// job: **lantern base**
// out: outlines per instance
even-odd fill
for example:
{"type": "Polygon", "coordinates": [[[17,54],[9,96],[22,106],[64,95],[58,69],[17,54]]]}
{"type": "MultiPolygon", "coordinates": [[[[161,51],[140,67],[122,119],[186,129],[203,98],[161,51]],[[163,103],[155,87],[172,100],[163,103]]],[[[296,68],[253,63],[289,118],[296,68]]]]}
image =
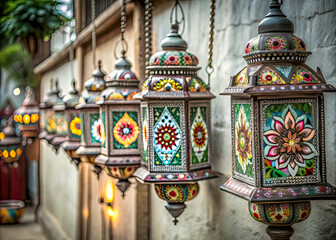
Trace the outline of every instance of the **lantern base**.
{"type": "Polygon", "coordinates": [[[165,207],[174,218],[175,219],[173,221],[175,226],[178,222],[177,217],[179,217],[182,213],[186,207],[187,206],[183,203],[170,203],[168,202],[165,206],[165,207]]]}
{"type": "Polygon", "coordinates": [[[101,173],[102,169],[99,165],[93,164],[94,169],[93,170],[93,171],[97,176],[99,179],[99,174],[101,173]]]}
{"type": "Polygon", "coordinates": [[[55,135],[54,133],[46,133],[45,137],[44,138],[50,145],[53,139],[54,139],[55,135]]]}
{"type": "Polygon", "coordinates": [[[77,168],[78,169],[81,162],[80,158],[73,158],[71,159],[74,164],[75,162],[75,164],[77,168]]]}
{"type": "Polygon", "coordinates": [[[125,193],[126,191],[129,187],[131,183],[127,180],[129,179],[120,179],[116,185],[117,185],[118,189],[122,192],[122,196],[123,198],[125,197],[125,193]]]}
{"type": "Polygon", "coordinates": [[[290,226],[268,226],[266,230],[267,234],[269,235],[272,240],[290,240],[290,238],[293,234],[294,233],[294,229],[290,226]]]}

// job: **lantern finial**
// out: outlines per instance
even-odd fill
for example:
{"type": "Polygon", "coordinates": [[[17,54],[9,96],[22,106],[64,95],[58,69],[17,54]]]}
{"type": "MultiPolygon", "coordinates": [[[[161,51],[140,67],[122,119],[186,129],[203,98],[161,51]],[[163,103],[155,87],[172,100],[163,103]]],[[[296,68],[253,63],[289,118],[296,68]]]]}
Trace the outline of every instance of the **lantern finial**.
{"type": "Polygon", "coordinates": [[[258,33],[260,34],[264,33],[279,32],[287,32],[294,33],[294,25],[284,14],[281,9],[282,2],[282,0],[280,4],[278,0],[272,0],[269,6],[270,7],[270,11],[269,12],[266,16],[260,23],[258,27],[258,33]]]}

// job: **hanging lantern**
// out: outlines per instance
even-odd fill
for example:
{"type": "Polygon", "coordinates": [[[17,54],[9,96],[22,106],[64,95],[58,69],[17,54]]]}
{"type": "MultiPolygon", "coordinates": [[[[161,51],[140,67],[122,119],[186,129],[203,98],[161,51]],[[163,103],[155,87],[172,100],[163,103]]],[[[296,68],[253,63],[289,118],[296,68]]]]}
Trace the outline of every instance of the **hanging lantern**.
{"type": "Polygon", "coordinates": [[[242,69],[239,73],[232,77],[229,87],[224,90],[223,95],[231,95],[232,143],[232,169],[233,177],[220,187],[226,191],[249,201],[249,210],[253,218],[268,225],[267,232],[275,240],[281,235],[288,240],[293,233],[292,224],[305,220],[309,215],[311,209],[310,200],[336,199],[336,189],[326,182],[326,172],[324,130],[325,126],[324,117],[324,105],[323,92],[336,90],[331,85],[327,84],[319,68],[316,72],[305,64],[306,57],[312,53],[306,51],[306,45],[301,39],[294,35],[294,24],[282,13],[278,0],[271,0],[270,11],[264,20],[259,24],[258,31],[259,35],[248,42],[246,46],[244,58],[248,65],[242,69]]]}
{"type": "Polygon", "coordinates": [[[102,119],[104,127],[111,126],[111,130],[106,131],[106,135],[103,139],[102,144],[101,154],[96,158],[96,162],[106,169],[107,173],[111,176],[119,179],[117,186],[124,196],[124,193],[130,185],[128,178],[132,177],[133,173],[140,165],[140,131],[139,127],[140,109],[140,101],[133,98],[135,94],[139,91],[138,86],[139,82],[134,73],[130,70],[131,64],[126,59],[124,55],[116,61],[115,70],[109,75],[106,84],[107,88],[101,93],[100,100],[96,102],[101,104],[100,111],[100,119],[102,119]]]}
{"type": "Polygon", "coordinates": [[[95,158],[100,154],[101,148],[101,143],[105,141],[105,133],[103,123],[99,116],[99,105],[95,103],[100,93],[105,87],[105,79],[104,81],[105,73],[101,69],[101,63],[99,60],[99,67],[92,72],[92,78],[85,82],[85,89],[82,94],[79,100],[79,103],[76,107],[79,111],[81,118],[81,144],[75,153],[80,156],[83,161],[89,162],[93,164],[96,172],[98,176],[102,169],[95,163],[95,158]]]}
{"type": "Polygon", "coordinates": [[[15,111],[14,114],[14,121],[19,124],[20,124],[20,129],[24,138],[27,138],[34,139],[37,137],[39,130],[39,108],[37,103],[33,95],[32,89],[30,87],[26,87],[26,97],[22,104],[22,106],[15,111]]]}
{"type": "Polygon", "coordinates": [[[21,143],[21,139],[16,135],[13,125],[12,121],[10,120],[8,124],[2,131],[2,135],[0,142],[0,157],[9,167],[17,165],[17,163],[20,158],[22,154],[23,150],[21,143]]]}
{"type": "Polygon", "coordinates": [[[56,79],[55,84],[55,89],[52,89],[53,82],[51,79],[51,89],[48,93],[46,99],[45,99],[40,103],[41,115],[41,122],[40,122],[42,130],[39,136],[40,139],[44,139],[50,144],[54,137],[56,132],[55,115],[53,108],[54,105],[62,101],[62,100],[59,96],[58,82],[56,79]]]}
{"type": "Polygon", "coordinates": [[[66,152],[72,160],[77,166],[80,164],[80,157],[76,154],[76,150],[80,147],[80,138],[82,134],[81,125],[81,120],[79,112],[75,107],[79,102],[79,97],[78,92],[76,89],[76,83],[74,79],[72,83],[73,88],[63,99],[63,106],[61,107],[64,111],[67,123],[67,133],[65,141],[60,145],[66,152]]]}
{"type": "MultiPolygon", "coordinates": [[[[171,31],[161,43],[163,50],[151,56],[148,68],[150,76],[143,84],[142,91],[135,97],[141,99],[142,153],[141,168],[137,169],[134,175],[142,182],[155,184],[155,189],[158,196],[169,203],[165,206],[175,219],[174,223],[178,223],[176,219],[183,211],[186,206],[184,202],[193,199],[197,194],[199,190],[197,181],[216,177],[211,169],[210,160],[210,100],[214,97],[210,92],[207,86],[196,74],[199,69],[197,57],[186,51],[187,44],[178,33],[177,19],[171,26],[171,31]]],[[[171,12],[181,6],[176,2],[171,12]]]]}

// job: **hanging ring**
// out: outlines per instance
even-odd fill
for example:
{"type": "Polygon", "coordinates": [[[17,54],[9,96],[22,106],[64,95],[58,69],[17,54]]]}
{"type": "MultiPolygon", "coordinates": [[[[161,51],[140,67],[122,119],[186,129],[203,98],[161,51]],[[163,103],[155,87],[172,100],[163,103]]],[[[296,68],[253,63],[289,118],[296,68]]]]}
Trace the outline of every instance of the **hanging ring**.
{"type": "Polygon", "coordinates": [[[119,58],[117,54],[117,51],[116,51],[119,44],[120,44],[122,49],[121,53],[123,58],[128,50],[128,44],[126,40],[124,39],[120,39],[115,43],[114,50],[114,55],[115,59],[118,59],[119,58]]]}
{"type": "Polygon", "coordinates": [[[185,27],[185,17],[183,9],[181,5],[178,0],[176,0],[171,10],[170,17],[170,22],[171,24],[175,23],[179,25],[182,23],[182,29],[181,33],[178,34],[181,35],[184,33],[185,27]],[[178,10],[180,11],[181,15],[182,15],[180,20],[178,20],[178,10]],[[175,19],[173,22],[173,16],[175,13],[175,19]]]}
{"type": "Polygon", "coordinates": [[[206,71],[208,75],[210,75],[214,72],[214,68],[212,66],[208,65],[206,68],[206,71]]]}

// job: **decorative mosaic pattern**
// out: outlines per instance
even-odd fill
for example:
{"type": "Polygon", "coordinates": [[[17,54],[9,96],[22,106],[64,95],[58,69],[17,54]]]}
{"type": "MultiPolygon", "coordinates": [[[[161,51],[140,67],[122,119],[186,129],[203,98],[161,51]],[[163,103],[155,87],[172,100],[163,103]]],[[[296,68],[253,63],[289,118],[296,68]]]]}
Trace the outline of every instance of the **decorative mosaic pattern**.
{"type": "Polygon", "coordinates": [[[275,68],[287,78],[288,78],[292,69],[292,65],[284,66],[286,65],[281,65],[279,66],[274,66],[275,68]]]}
{"type": "Polygon", "coordinates": [[[73,116],[72,120],[70,121],[69,128],[71,133],[71,137],[74,138],[80,138],[80,137],[82,133],[80,125],[81,127],[81,119],[76,115],[77,116],[73,116]]]}
{"type": "Polygon", "coordinates": [[[148,163],[149,159],[148,146],[148,116],[147,107],[142,107],[142,143],[143,147],[142,160],[143,161],[147,163],[148,163]]]}
{"type": "Polygon", "coordinates": [[[180,126],[180,107],[154,107],[154,117],[153,140],[155,152],[154,155],[154,161],[155,165],[181,165],[181,138],[182,138],[180,126]]]}
{"type": "Polygon", "coordinates": [[[19,159],[22,154],[22,148],[18,146],[12,146],[8,147],[2,146],[4,147],[0,147],[0,159],[4,160],[5,163],[12,163],[19,160],[19,159]]]}
{"type": "Polygon", "coordinates": [[[101,143],[102,139],[101,129],[102,125],[102,121],[99,117],[99,113],[94,113],[90,114],[90,130],[91,135],[90,140],[91,138],[91,143],[101,143]]]}
{"type": "Polygon", "coordinates": [[[206,107],[191,107],[190,110],[190,124],[191,122],[190,130],[191,152],[191,158],[192,164],[196,164],[204,162],[208,162],[208,137],[209,139],[206,120],[206,111],[207,111],[206,107]]]}
{"type": "Polygon", "coordinates": [[[132,166],[129,166],[125,167],[107,167],[109,168],[109,172],[111,176],[120,179],[126,179],[130,178],[138,167],[132,166]]]}
{"type": "Polygon", "coordinates": [[[55,113],[55,117],[56,131],[57,134],[67,134],[67,125],[66,118],[64,113],[55,113]]]}
{"type": "Polygon", "coordinates": [[[256,220],[270,225],[275,224],[282,224],[291,225],[295,223],[300,222],[308,218],[311,210],[311,206],[309,201],[305,201],[303,202],[290,203],[288,202],[265,204],[253,203],[249,202],[249,210],[252,217],[256,220]]]}
{"type": "Polygon", "coordinates": [[[0,209],[0,224],[12,224],[17,223],[20,219],[22,215],[24,212],[24,208],[13,209],[1,208],[0,209]]]}
{"type": "Polygon", "coordinates": [[[137,123],[138,119],[138,113],[136,112],[126,111],[128,112],[114,112],[112,113],[113,123],[113,133],[114,139],[113,143],[114,149],[137,149],[138,147],[138,140],[137,140],[139,133],[139,128],[137,123]]]}
{"type": "Polygon", "coordinates": [[[254,176],[253,171],[252,141],[251,110],[251,104],[234,104],[234,117],[235,121],[234,128],[234,141],[235,163],[235,167],[234,171],[246,177],[250,178],[254,176]]]}
{"type": "Polygon", "coordinates": [[[201,79],[192,77],[192,78],[187,77],[186,80],[188,83],[189,87],[189,91],[196,92],[206,91],[207,87],[207,86],[201,79]]]}
{"type": "Polygon", "coordinates": [[[182,79],[181,79],[164,78],[155,82],[154,85],[153,90],[156,91],[164,92],[165,91],[182,91],[182,79]]]}
{"type": "Polygon", "coordinates": [[[262,70],[259,74],[258,78],[257,85],[273,85],[282,84],[286,84],[286,82],[281,78],[279,74],[278,74],[274,71],[269,68],[266,67],[266,68],[262,70]]]}
{"type": "Polygon", "coordinates": [[[245,67],[236,77],[235,79],[234,86],[246,86],[248,83],[247,68],[245,67]]]}
{"type": "Polygon", "coordinates": [[[264,155],[265,161],[264,166],[265,170],[264,175],[266,179],[272,181],[272,179],[294,177],[292,178],[316,175],[315,168],[317,165],[317,161],[318,153],[316,143],[317,133],[316,135],[315,121],[311,103],[294,103],[292,104],[271,104],[265,107],[264,112],[264,130],[263,137],[264,155]]]}
{"type": "Polygon", "coordinates": [[[293,84],[303,84],[316,83],[320,83],[320,82],[316,76],[310,71],[304,68],[300,67],[298,67],[298,68],[295,74],[294,74],[290,83],[293,84]]]}
{"type": "Polygon", "coordinates": [[[198,65],[198,61],[197,57],[187,52],[183,51],[161,51],[156,53],[150,58],[149,63],[150,65],[167,66],[172,66],[170,65],[177,66],[194,66],[198,65]]]}
{"type": "Polygon", "coordinates": [[[49,132],[55,132],[56,130],[55,117],[53,111],[49,110],[46,110],[45,115],[45,127],[48,133],[49,132]]]}
{"type": "Polygon", "coordinates": [[[39,122],[39,115],[37,114],[24,114],[23,116],[20,114],[16,115],[14,115],[14,121],[20,124],[25,125],[29,125],[29,126],[38,124],[39,122]]]}
{"type": "Polygon", "coordinates": [[[274,50],[272,51],[279,50],[287,50],[288,46],[287,47],[287,42],[284,37],[276,36],[274,37],[269,37],[266,41],[266,50],[274,50]]]}
{"type": "Polygon", "coordinates": [[[306,46],[302,39],[298,38],[300,37],[294,36],[293,35],[293,39],[294,45],[296,50],[302,51],[306,51],[306,46]]]}
{"type": "Polygon", "coordinates": [[[259,37],[261,36],[258,36],[250,40],[247,44],[245,48],[245,54],[247,54],[251,52],[258,51],[259,49],[258,50],[259,37]]]}
{"type": "Polygon", "coordinates": [[[192,183],[194,184],[155,184],[155,190],[158,196],[162,199],[171,203],[180,203],[193,199],[197,195],[199,191],[199,187],[197,183],[192,183]]]}
{"type": "Polygon", "coordinates": [[[160,181],[165,182],[176,182],[176,181],[180,182],[188,180],[194,180],[192,181],[203,180],[209,178],[216,177],[215,173],[209,169],[194,171],[193,172],[181,173],[157,173],[153,172],[145,178],[146,183],[147,182],[156,182],[160,181]]]}

